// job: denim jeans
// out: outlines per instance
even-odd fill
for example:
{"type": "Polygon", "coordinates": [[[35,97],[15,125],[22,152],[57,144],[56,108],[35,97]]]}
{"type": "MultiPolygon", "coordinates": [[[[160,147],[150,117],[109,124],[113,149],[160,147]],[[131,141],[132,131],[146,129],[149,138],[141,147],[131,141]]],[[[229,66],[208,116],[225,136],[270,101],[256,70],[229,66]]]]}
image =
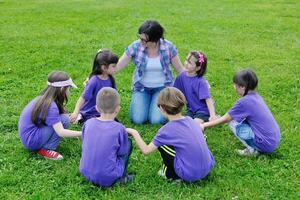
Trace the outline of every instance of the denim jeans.
{"type": "Polygon", "coordinates": [[[125,177],[127,175],[127,171],[129,158],[132,152],[133,148],[132,142],[130,138],[128,138],[128,146],[127,153],[125,155],[121,156],[121,159],[124,161],[125,165],[123,175],[122,177],[125,177]]]}
{"type": "MultiPolygon", "coordinates": [[[[61,139],[61,138],[55,131],[52,126],[46,126],[41,129],[42,136],[42,140],[41,147],[39,148],[43,148],[49,150],[55,150],[57,147],[61,139]]],[[[62,123],[64,128],[68,128],[70,123],[69,116],[66,114],[62,114],[61,117],[61,123],[62,123]]]]}
{"type": "Polygon", "coordinates": [[[188,111],[187,114],[189,116],[194,119],[194,118],[198,118],[203,120],[204,122],[208,122],[209,120],[210,115],[204,114],[206,113],[200,112],[192,113],[188,111]]]}
{"type": "Polygon", "coordinates": [[[258,150],[255,144],[254,135],[254,134],[251,128],[247,122],[245,121],[243,121],[239,123],[233,120],[228,124],[236,137],[248,148],[250,148],[258,150]]]}
{"type": "Polygon", "coordinates": [[[130,118],[133,123],[138,124],[142,124],[148,121],[152,124],[163,124],[165,121],[165,119],[161,113],[159,108],[157,106],[157,98],[161,90],[165,88],[166,87],[152,88],[146,88],[145,86],[144,91],[133,91],[131,99],[130,108],[130,118]]]}

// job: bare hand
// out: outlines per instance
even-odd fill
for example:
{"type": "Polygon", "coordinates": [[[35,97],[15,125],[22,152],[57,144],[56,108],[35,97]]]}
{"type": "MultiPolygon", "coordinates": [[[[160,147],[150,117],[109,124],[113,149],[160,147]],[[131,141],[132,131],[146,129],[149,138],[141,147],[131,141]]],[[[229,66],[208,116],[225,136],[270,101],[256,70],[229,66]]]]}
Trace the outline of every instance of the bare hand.
{"type": "Polygon", "coordinates": [[[70,122],[73,123],[75,123],[78,116],[78,113],[74,113],[74,112],[70,115],[69,119],[70,117],[70,122]]]}
{"type": "Polygon", "coordinates": [[[217,115],[213,115],[209,117],[209,121],[211,121],[215,120],[219,118],[217,115]]]}
{"type": "Polygon", "coordinates": [[[139,134],[137,130],[130,128],[126,128],[126,132],[131,135],[134,136],[132,135],[139,134]]]}
{"type": "Polygon", "coordinates": [[[89,80],[88,76],[85,81],[83,82],[84,88],[86,86],[89,80]]]}

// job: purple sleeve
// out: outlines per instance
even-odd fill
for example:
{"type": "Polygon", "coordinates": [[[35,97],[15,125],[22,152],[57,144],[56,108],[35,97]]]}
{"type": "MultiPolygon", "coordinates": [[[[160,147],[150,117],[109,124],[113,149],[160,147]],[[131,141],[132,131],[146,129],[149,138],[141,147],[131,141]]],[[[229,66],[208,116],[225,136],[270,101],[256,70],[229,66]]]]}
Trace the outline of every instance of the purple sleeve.
{"type": "Polygon", "coordinates": [[[248,116],[245,109],[244,110],[243,102],[239,100],[240,101],[237,101],[233,107],[228,111],[228,113],[232,118],[234,120],[238,122],[240,122],[248,116]]]}
{"type": "Polygon", "coordinates": [[[120,156],[124,155],[128,153],[128,136],[126,131],[124,127],[122,127],[121,131],[120,129],[119,138],[119,142],[120,146],[118,150],[118,156],[120,156]]]}
{"type": "Polygon", "coordinates": [[[198,97],[200,100],[205,99],[211,98],[210,97],[209,85],[208,83],[204,78],[199,84],[198,93],[198,97]]]}
{"type": "Polygon", "coordinates": [[[61,121],[61,116],[60,118],[59,110],[55,102],[52,102],[48,110],[48,115],[47,113],[46,119],[45,121],[46,125],[51,126],[61,121]]]}
{"type": "Polygon", "coordinates": [[[93,93],[96,85],[95,83],[96,83],[94,78],[91,78],[87,83],[82,94],[82,96],[85,100],[86,101],[90,100],[93,97],[93,93]]]}
{"type": "Polygon", "coordinates": [[[181,80],[180,76],[181,75],[177,76],[174,83],[174,87],[180,90],[181,90],[181,80]]]}
{"type": "Polygon", "coordinates": [[[160,147],[161,146],[169,143],[168,136],[165,132],[165,131],[162,130],[162,127],[157,133],[153,139],[152,143],[153,141],[153,143],[156,147],[160,147]]]}

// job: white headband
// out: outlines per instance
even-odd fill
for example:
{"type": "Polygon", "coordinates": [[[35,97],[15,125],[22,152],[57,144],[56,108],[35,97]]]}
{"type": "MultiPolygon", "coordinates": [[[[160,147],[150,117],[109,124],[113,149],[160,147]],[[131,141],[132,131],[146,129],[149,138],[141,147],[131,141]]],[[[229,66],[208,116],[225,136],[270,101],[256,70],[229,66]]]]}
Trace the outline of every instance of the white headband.
{"type": "Polygon", "coordinates": [[[55,87],[59,87],[72,86],[73,88],[77,88],[77,87],[74,83],[71,78],[65,81],[63,81],[53,82],[51,83],[47,81],[47,85],[55,87]]]}

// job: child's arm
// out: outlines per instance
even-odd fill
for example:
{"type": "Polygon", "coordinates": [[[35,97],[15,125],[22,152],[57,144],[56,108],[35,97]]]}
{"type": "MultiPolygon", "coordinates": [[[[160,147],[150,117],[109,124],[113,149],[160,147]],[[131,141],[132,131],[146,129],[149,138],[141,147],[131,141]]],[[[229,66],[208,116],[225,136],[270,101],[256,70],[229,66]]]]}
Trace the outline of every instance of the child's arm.
{"type": "Polygon", "coordinates": [[[126,131],[131,135],[132,135],[136,142],[139,148],[144,155],[147,155],[151,153],[157,149],[157,148],[152,142],[148,145],[144,142],[139,133],[134,129],[130,128],[126,128],[126,131]]]}
{"type": "Polygon", "coordinates": [[[217,117],[215,111],[214,103],[212,99],[213,98],[208,98],[206,99],[205,100],[210,114],[209,121],[211,121],[217,119],[217,117]]]}
{"type": "Polygon", "coordinates": [[[182,70],[183,72],[183,66],[180,60],[178,55],[176,55],[176,56],[172,58],[171,62],[177,73],[178,75],[182,70]]]}
{"type": "Polygon", "coordinates": [[[85,99],[81,96],[80,96],[76,104],[75,108],[73,112],[70,116],[70,122],[72,122],[72,123],[76,121],[77,118],[80,111],[80,109],[85,102],[85,99]]]}
{"type": "Polygon", "coordinates": [[[61,137],[77,137],[81,136],[82,132],[80,131],[75,131],[67,129],[64,128],[61,122],[59,122],[53,125],[52,126],[56,133],[61,137]]]}
{"type": "Polygon", "coordinates": [[[121,70],[126,67],[129,63],[131,59],[130,56],[129,58],[125,52],[119,60],[116,66],[116,72],[117,72],[121,70]]]}
{"type": "Polygon", "coordinates": [[[203,123],[202,126],[204,129],[207,128],[215,126],[221,124],[227,123],[231,121],[232,120],[231,116],[227,113],[226,114],[219,118],[218,118],[215,120],[208,122],[203,123]]]}

